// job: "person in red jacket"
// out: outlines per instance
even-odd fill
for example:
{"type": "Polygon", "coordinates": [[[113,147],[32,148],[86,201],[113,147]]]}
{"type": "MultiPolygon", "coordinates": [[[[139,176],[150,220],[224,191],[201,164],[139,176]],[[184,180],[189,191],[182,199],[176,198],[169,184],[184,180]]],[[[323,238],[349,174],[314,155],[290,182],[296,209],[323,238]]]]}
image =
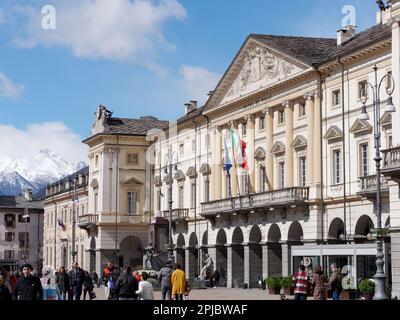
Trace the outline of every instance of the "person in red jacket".
{"type": "Polygon", "coordinates": [[[105,290],[105,296],[107,300],[109,299],[110,295],[110,289],[108,286],[108,281],[110,277],[113,273],[115,269],[114,265],[112,261],[109,261],[107,265],[103,270],[102,279],[104,284],[105,290]]]}

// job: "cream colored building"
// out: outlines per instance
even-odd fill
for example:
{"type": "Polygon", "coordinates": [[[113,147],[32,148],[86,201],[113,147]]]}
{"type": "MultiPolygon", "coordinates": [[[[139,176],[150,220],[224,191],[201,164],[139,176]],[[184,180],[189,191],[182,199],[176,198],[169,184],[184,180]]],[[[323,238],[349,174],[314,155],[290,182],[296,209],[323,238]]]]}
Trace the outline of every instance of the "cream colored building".
{"type": "Polygon", "coordinates": [[[194,101],[187,105],[186,115],[177,121],[175,131],[165,130],[166,139],[156,141],[154,208],[155,216],[168,218],[168,179],[164,179],[167,154],[172,148],[173,160],[177,165],[173,186],[173,237],[177,262],[182,262],[190,278],[199,273],[204,252],[208,252],[213,259],[215,268],[222,269],[227,279],[227,287],[246,283],[251,287],[257,286],[258,278],[276,274],[291,275],[304,257],[310,257],[315,265],[322,264],[326,272],[330,263],[335,262],[341,266],[350,265],[354,279],[374,276],[376,244],[370,240],[371,229],[378,225],[374,207],[376,190],[373,131],[372,89],[368,89],[367,108],[371,121],[360,121],[362,88],[365,82],[375,83],[374,66],[378,69],[378,81],[389,72],[393,76],[396,88],[393,94],[396,113],[385,113],[388,95],[384,87],[394,85],[388,76],[382,85],[380,118],[383,161],[382,194],[382,227],[390,227],[391,232],[385,241],[385,269],[394,294],[400,296],[399,250],[400,202],[398,193],[399,151],[394,147],[400,143],[400,32],[399,26],[400,1],[392,1],[392,8],[378,13],[377,25],[359,33],[351,25],[339,30],[335,39],[254,35],[248,37],[204,106],[198,109],[194,101]],[[225,139],[232,159],[229,130],[236,131],[247,144],[248,171],[232,167],[230,180],[224,171],[225,139]]]}

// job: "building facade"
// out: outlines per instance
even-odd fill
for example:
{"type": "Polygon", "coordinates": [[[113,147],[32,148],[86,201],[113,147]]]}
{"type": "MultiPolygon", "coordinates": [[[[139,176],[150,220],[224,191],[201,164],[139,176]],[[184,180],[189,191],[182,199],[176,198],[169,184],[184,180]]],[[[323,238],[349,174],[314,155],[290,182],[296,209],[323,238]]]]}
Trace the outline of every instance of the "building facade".
{"type": "Polygon", "coordinates": [[[379,80],[385,76],[380,94],[381,109],[379,114],[383,154],[382,199],[382,227],[390,228],[390,234],[385,237],[385,270],[394,295],[399,296],[400,285],[399,258],[399,208],[398,178],[399,154],[397,146],[400,141],[400,90],[396,89],[392,95],[396,110],[393,114],[385,111],[389,96],[386,89],[400,86],[400,35],[399,31],[400,1],[392,1],[392,7],[378,13],[377,25],[358,34],[352,25],[339,30],[336,39],[252,35],[248,37],[204,106],[199,109],[193,101],[186,106],[187,114],[178,120],[174,130],[164,129],[164,139],[155,142],[154,185],[154,216],[169,218],[168,181],[165,171],[170,154],[176,167],[172,189],[173,201],[172,220],[176,259],[183,264],[190,278],[200,273],[204,252],[211,255],[215,265],[226,277],[227,286],[239,286],[246,282],[251,288],[257,286],[259,276],[264,277],[276,274],[288,275],[295,271],[299,263],[307,258],[315,265],[322,264],[326,273],[330,263],[335,262],[355,279],[370,278],[375,274],[376,245],[371,230],[377,227],[373,121],[359,120],[363,97],[368,96],[366,111],[373,120],[373,92],[366,84],[375,82],[375,66],[379,80]],[[246,144],[245,154],[248,168],[243,168],[241,155],[237,156],[235,137],[232,145],[232,136],[241,138],[246,144]],[[227,158],[232,165],[228,176],[226,170],[227,158]]]}
{"type": "Polygon", "coordinates": [[[87,256],[93,255],[93,251],[87,243],[87,238],[85,230],[79,228],[79,223],[88,216],[88,192],[89,168],[86,167],[47,186],[45,198],[43,200],[44,210],[43,231],[43,248],[44,264],[58,268],[63,266],[69,269],[74,259],[86,270],[94,270],[92,265],[87,261],[87,256]],[[75,238],[75,251],[73,248],[73,238],[75,238]]]}
{"type": "Polygon", "coordinates": [[[43,262],[42,248],[43,238],[43,206],[39,200],[32,198],[32,190],[27,190],[24,195],[14,196],[0,196],[0,265],[10,265],[15,271],[26,262],[31,263],[36,270],[41,269],[43,262]]]}

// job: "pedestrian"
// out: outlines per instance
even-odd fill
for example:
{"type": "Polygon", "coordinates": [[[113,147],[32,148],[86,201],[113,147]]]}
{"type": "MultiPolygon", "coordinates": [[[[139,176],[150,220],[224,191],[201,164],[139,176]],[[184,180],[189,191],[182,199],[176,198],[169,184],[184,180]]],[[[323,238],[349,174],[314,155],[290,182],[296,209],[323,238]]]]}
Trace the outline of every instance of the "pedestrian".
{"type": "Polygon", "coordinates": [[[93,269],[92,276],[92,277],[94,285],[96,285],[97,289],[98,288],[100,287],[99,278],[99,277],[96,271],[94,270],[93,269]]]}
{"type": "Polygon", "coordinates": [[[305,267],[302,263],[299,267],[299,271],[295,273],[292,279],[292,285],[294,286],[295,300],[305,301],[307,299],[309,284],[309,278],[308,274],[305,270],[305,267]]]}
{"type": "Polygon", "coordinates": [[[125,266],[123,272],[118,279],[116,283],[115,290],[115,294],[118,298],[118,300],[137,300],[137,296],[136,292],[138,289],[138,283],[136,279],[132,274],[132,271],[130,266],[125,266]]]}
{"type": "Polygon", "coordinates": [[[69,284],[69,280],[68,275],[66,271],[64,266],[61,266],[56,276],[56,282],[58,286],[60,293],[62,297],[62,300],[67,300],[67,292],[68,292],[70,287],[69,284]]]}
{"type": "Polygon", "coordinates": [[[219,288],[220,276],[220,274],[217,268],[214,272],[213,276],[214,280],[214,288],[219,288]]]}
{"type": "Polygon", "coordinates": [[[161,296],[162,300],[165,300],[167,294],[168,296],[168,300],[172,300],[171,291],[171,275],[173,271],[172,268],[172,263],[169,259],[164,267],[162,269],[161,267],[158,277],[161,287],[161,296]]]}
{"type": "Polygon", "coordinates": [[[70,284],[70,288],[72,288],[73,296],[73,300],[80,300],[81,295],[82,293],[82,289],[85,278],[85,274],[83,270],[80,268],[78,263],[74,261],[73,265],[73,269],[68,274],[70,284]]]}
{"type": "Polygon", "coordinates": [[[154,300],[153,290],[153,286],[152,285],[148,280],[149,276],[147,272],[142,272],[142,281],[140,281],[138,285],[138,289],[135,293],[139,296],[140,300],[154,300]]]}
{"type": "Polygon", "coordinates": [[[135,272],[134,270],[133,275],[136,279],[138,283],[142,280],[140,275],[136,270],[135,272]]]}
{"type": "Polygon", "coordinates": [[[184,300],[189,300],[189,296],[191,289],[191,287],[189,283],[188,282],[187,280],[186,283],[186,284],[184,296],[184,300]]]}
{"type": "Polygon", "coordinates": [[[16,283],[18,279],[17,278],[12,271],[10,266],[8,265],[3,265],[1,273],[5,282],[4,284],[8,289],[10,293],[14,290],[16,283]]]}
{"type": "Polygon", "coordinates": [[[109,261],[105,268],[103,270],[102,278],[105,289],[105,296],[106,300],[109,300],[110,298],[110,288],[108,285],[109,279],[114,271],[115,269],[114,265],[112,261],[109,261]]]}
{"type": "Polygon", "coordinates": [[[332,299],[335,300],[340,300],[340,294],[342,289],[341,282],[341,278],[340,273],[335,263],[334,263],[330,265],[331,270],[331,274],[329,278],[328,284],[328,288],[329,288],[332,295],[332,299]]]}
{"type": "Polygon", "coordinates": [[[177,262],[176,266],[176,270],[172,273],[171,277],[172,291],[172,295],[174,296],[175,300],[183,300],[183,294],[185,293],[186,283],[186,278],[185,273],[181,268],[181,264],[177,262]]]}
{"type": "Polygon", "coordinates": [[[314,300],[326,300],[327,298],[326,286],[328,281],[327,277],[324,275],[322,269],[320,265],[317,265],[314,272],[312,280],[312,284],[314,288],[313,292],[313,296],[314,300]]]}
{"type": "Polygon", "coordinates": [[[86,294],[88,294],[89,300],[92,300],[93,298],[93,292],[94,286],[92,278],[89,273],[88,271],[84,271],[84,275],[83,292],[83,300],[86,300],[86,294]]]}
{"type": "Polygon", "coordinates": [[[39,278],[33,276],[31,273],[33,270],[32,266],[28,262],[22,266],[22,276],[18,280],[16,284],[15,288],[13,292],[13,300],[42,300],[43,296],[43,292],[41,283],[39,278]]]}
{"type": "Polygon", "coordinates": [[[7,286],[5,285],[5,281],[4,277],[0,275],[0,301],[11,301],[12,299],[11,293],[7,286]]]}

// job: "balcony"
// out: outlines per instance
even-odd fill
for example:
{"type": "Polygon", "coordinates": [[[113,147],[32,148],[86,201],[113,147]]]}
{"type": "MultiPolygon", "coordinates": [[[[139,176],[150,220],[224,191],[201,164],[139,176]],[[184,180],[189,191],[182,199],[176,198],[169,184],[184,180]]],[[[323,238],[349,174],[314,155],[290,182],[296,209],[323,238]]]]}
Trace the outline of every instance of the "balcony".
{"type": "Polygon", "coordinates": [[[381,172],[384,176],[389,178],[395,181],[400,184],[400,146],[399,146],[391,148],[382,151],[383,159],[383,166],[381,172]]]}
{"type": "Polygon", "coordinates": [[[304,187],[292,187],[294,188],[280,189],[282,190],[264,192],[262,193],[250,194],[237,197],[219,200],[203,203],[201,205],[201,215],[204,217],[212,217],[222,213],[244,212],[259,209],[267,209],[284,208],[300,206],[305,206],[309,196],[309,189],[304,187]]]}
{"type": "MultiPolygon", "coordinates": [[[[172,222],[179,223],[179,222],[183,222],[187,220],[189,216],[189,209],[173,209],[172,212],[172,222]]],[[[165,210],[167,211],[163,211],[163,217],[168,220],[169,218],[169,210],[165,210]]]]}
{"type": "Polygon", "coordinates": [[[78,221],[77,223],[78,227],[87,231],[91,229],[95,228],[98,222],[98,215],[96,214],[89,214],[81,216],[78,217],[78,221]]]}
{"type": "MultiPolygon", "coordinates": [[[[376,175],[370,175],[372,176],[361,177],[359,183],[359,191],[356,193],[361,197],[366,198],[369,200],[375,201],[376,199],[377,186],[376,175]]],[[[388,194],[389,192],[388,183],[387,179],[383,176],[381,176],[381,194],[388,194]]]]}

